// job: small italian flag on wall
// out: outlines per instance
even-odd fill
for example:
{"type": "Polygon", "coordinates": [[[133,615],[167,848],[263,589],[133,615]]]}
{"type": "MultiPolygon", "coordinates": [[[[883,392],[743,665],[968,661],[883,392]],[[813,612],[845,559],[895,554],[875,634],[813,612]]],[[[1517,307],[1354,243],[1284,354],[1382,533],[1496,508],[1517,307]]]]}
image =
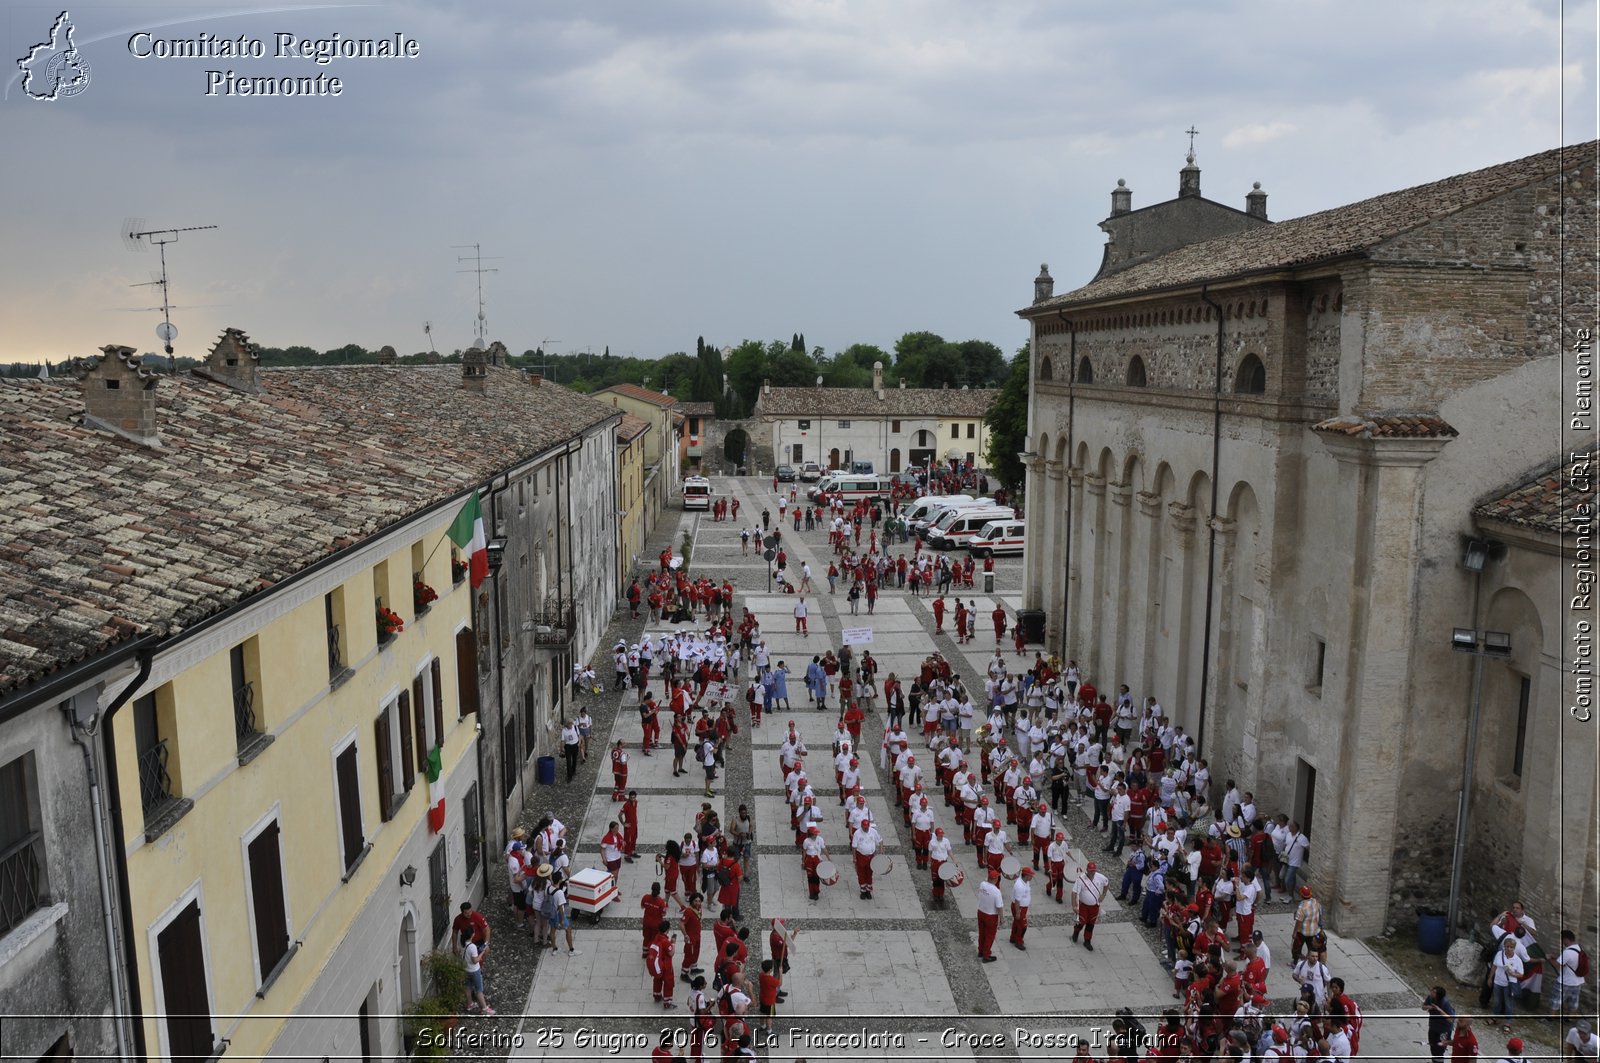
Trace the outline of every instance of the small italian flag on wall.
{"type": "Polygon", "coordinates": [[[449,530],[449,537],[460,550],[469,567],[470,585],[475,589],[481,585],[488,573],[487,542],[478,493],[474,491],[453,522],[449,530]]]}

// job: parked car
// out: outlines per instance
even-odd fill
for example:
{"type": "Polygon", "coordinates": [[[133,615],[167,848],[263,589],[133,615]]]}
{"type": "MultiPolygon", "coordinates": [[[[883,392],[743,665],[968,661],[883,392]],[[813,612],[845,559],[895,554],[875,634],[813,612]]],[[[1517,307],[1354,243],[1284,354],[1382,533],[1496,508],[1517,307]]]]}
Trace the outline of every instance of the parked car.
{"type": "Polygon", "coordinates": [[[796,470],[790,465],[785,464],[777,467],[775,475],[778,481],[791,483],[796,481],[796,470]]]}
{"type": "Polygon", "coordinates": [[[1021,520],[994,520],[987,524],[970,539],[967,548],[973,556],[983,558],[1006,554],[1022,554],[1025,546],[1025,523],[1021,520]]]}
{"type": "Polygon", "coordinates": [[[799,479],[804,482],[816,482],[820,480],[822,475],[822,470],[819,464],[813,461],[807,461],[802,466],[799,475],[799,479]]]}

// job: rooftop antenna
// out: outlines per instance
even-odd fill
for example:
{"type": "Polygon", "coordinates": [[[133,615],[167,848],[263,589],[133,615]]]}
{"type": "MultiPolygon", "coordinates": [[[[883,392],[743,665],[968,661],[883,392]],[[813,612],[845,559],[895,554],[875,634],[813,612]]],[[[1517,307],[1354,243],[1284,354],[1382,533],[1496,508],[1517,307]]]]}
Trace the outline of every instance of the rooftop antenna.
{"type": "Polygon", "coordinates": [[[542,377],[546,377],[554,382],[554,376],[550,371],[551,367],[549,360],[550,352],[547,345],[563,342],[557,339],[542,338],[539,343],[538,352],[541,358],[541,364],[537,367],[542,377]]]}
{"type": "MultiPolygon", "coordinates": [[[[452,245],[453,249],[474,249],[474,256],[458,256],[458,262],[474,261],[474,268],[458,270],[457,273],[471,273],[476,274],[478,303],[478,309],[475,332],[476,340],[474,345],[481,349],[487,348],[486,335],[486,319],[482,277],[486,273],[499,272],[498,268],[484,268],[481,264],[485,259],[481,254],[481,246],[477,243],[469,245],[452,245]]],[[[500,260],[497,256],[486,259],[491,261],[500,260]]]]}
{"type": "Polygon", "coordinates": [[[432,332],[431,321],[425,321],[424,326],[424,331],[428,341],[428,353],[436,353],[432,332]]]}
{"type": "Polygon", "coordinates": [[[169,367],[175,373],[174,349],[172,343],[177,335],[177,330],[170,320],[170,311],[174,308],[169,298],[169,281],[165,259],[165,248],[169,243],[177,243],[181,232],[217,229],[215,225],[185,227],[160,230],[146,230],[142,219],[129,219],[123,224],[122,233],[125,244],[130,250],[141,251],[153,244],[159,248],[161,268],[159,278],[143,284],[136,284],[131,286],[159,286],[161,293],[161,306],[149,309],[160,309],[163,314],[163,322],[157,326],[155,331],[171,361],[169,367]]]}

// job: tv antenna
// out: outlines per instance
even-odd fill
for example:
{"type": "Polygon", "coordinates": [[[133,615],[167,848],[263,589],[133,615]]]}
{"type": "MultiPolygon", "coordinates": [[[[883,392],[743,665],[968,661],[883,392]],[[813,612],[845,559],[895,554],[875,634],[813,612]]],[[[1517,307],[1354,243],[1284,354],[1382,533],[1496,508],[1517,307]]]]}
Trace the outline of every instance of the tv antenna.
{"type": "Polygon", "coordinates": [[[146,230],[142,219],[128,219],[123,225],[122,234],[125,245],[131,250],[142,251],[152,244],[159,248],[161,269],[158,279],[130,286],[159,286],[161,294],[161,305],[150,309],[160,309],[164,318],[155,331],[169,357],[175,353],[172,342],[177,336],[177,328],[170,322],[170,311],[174,308],[170,301],[169,280],[165,258],[165,247],[169,244],[178,242],[180,233],[216,229],[215,225],[184,227],[159,230],[146,230]]]}
{"type": "MultiPolygon", "coordinates": [[[[452,245],[453,249],[474,249],[474,256],[458,256],[458,262],[474,261],[474,268],[457,270],[458,273],[471,273],[476,274],[478,306],[477,318],[475,325],[475,346],[481,349],[487,348],[486,335],[487,330],[483,286],[483,274],[499,272],[498,268],[485,268],[480,264],[486,260],[481,254],[481,244],[476,243],[469,245],[452,245]]],[[[491,261],[500,260],[497,256],[486,259],[491,261]]]]}
{"type": "Polygon", "coordinates": [[[431,321],[424,322],[424,331],[428,341],[430,354],[436,352],[433,338],[431,321]]]}

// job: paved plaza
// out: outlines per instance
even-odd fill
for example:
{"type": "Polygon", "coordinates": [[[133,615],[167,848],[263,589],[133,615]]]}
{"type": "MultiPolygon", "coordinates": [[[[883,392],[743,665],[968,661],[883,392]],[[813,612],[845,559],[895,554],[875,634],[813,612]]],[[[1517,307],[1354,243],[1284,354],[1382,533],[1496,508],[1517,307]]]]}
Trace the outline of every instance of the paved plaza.
{"type": "MultiPolygon", "coordinates": [[[[684,513],[682,526],[693,534],[692,573],[735,581],[735,608],[755,611],[773,660],[789,665],[790,708],[774,710],[760,728],[749,727],[740,687],[740,725],[712,799],[705,797],[701,770],[673,779],[670,745],[642,758],[638,715],[625,705],[608,740],[597,734],[589,755],[604,757],[610,740],[625,739],[632,759],[630,786],[640,791],[640,860],[624,866],[621,898],[593,928],[583,919],[576,932],[579,955],[555,954],[539,970],[526,1003],[517,1059],[646,1058],[663,1030],[686,1030],[684,982],[676,983],[677,1011],[655,1006],[642,959],[639,900],[655,876],[653,856],[669,838],[682,838],[704,801],[717,810],[726,828],[740,804],[750,807],[756,826],[756,850],[741,903],[756,969],[765,954],[770,918],[783,917],[799,930],[774,1032],[758,1051],[767,1060],[1068,1058],[1067,1036],[1104,1036],[1115,1008],[1130,1007],[1153,1029],[1163,1009],[1175,1004],[1170,973],[1160,964],[1153,937],[1126,907],[1108,899],[1091,953],[1071,941],[1071,902],[1057,905],[1037,878],[1026,952],[1008,946],[1009,918],[999,930],[993,963],[980,963],[976,949],[976,861],[937,790],[929,803],[953,840],[967,880],[942,907],[933,904],[929,874],[912,866],[910,839],[877,760],[884,725],[880,699],[863,727],[862,784],[894,866],[877,880],[874,899],[859,898],[836,792],[829,745],[838,713],[808,706],[803,674],[812,657],[837,646],[844,627],[870,627],[881,679],[894,671],[908,684],[935,648],[949,657],[956,672],[979,684],[996,647],[987,615],[997,600],[1013,614],[1021,602],[1021,561],[999,560],[995,595],[961,592],[979,611],[979,637],[966,646],[955,645],[950,615],[937,637],[928,599],[889,589],[871,614],[850,615],[844,592],[827,593],[827,533],[785,530],[783,542],[793,571],[808,560],[821,593],[811,593],[810,637],[793,633],[793,595],[768,592],[766,566],[755,550],[741,552],[738,524],[684,513]],[[841,881],[810,902],[783,795],[776,748],[790,719],[809,745],[808,769],[824,813],[823,830],[841,872],[841,881]]],[[[1330,968],[1345,979],[1367,1016],[1361,1058],[1417,1055],[1425,1024],[1401,980],[1363,944],[1330,936],[1330,968]]],[[[1283,1013],[1297,992],[1290,974],[1290,906],[1274,903],[1257,919],[1273,954],[1269,1013],[1283,1013]]],[[[598,864],[597,841],[615,814],[608,767],[603,765],[583,823],[571,825],[579,867],[598,864]]],[[[1072,849],[1070,869],[1097,858],[1116,889],[1122,866],[1101,853],[1103,836],[1091,831],[1081,807],[1062,818],[1072,849]]],[[[715,479],[716,492],[739,498],[744,527],[772,500],[770,480],[715,479]]],[[[703,958],[709,974],[715,904],[706,903],[703,958]]],[[[1007,638],[1005,660],[1025,670],[1037,646],[1019,659],[1007,638]]],[[[916,722],[906,721],[920,749],[916,722]]]]}

